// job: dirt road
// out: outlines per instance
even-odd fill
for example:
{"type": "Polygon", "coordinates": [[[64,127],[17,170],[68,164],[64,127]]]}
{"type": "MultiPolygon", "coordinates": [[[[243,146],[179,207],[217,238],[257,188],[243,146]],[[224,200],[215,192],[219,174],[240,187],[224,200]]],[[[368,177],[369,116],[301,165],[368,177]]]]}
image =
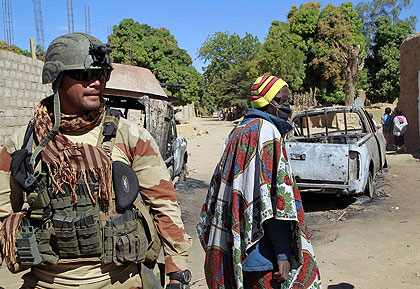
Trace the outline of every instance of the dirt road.
{"type": "MultiPolygon", "coordinates": [[[[381,195],[372,200],[364,197],[359,198],[328,196],[316,194],[303,194],[303,201],[315,251],[320,269],[324,289],[337,289],[420,288],[420,169],[419,154],[397,154],[388,151],[387,157],[389,168],[384,174],[379,176],[375,184],[376,192],[381,195]]],[[[235,124],[231,122],[220,122],[213,119],[197,119],[178,127],[179,133],[188,138],[188,149],[191,154],[188,164],[189,174],[186,180],[176,185],[188,233],[193,237],[194,243],[190,261],[190,267],[193,273],[193,280],[199,280],[191,288],[205,288],[203,269],[204,254],[195,234],[195,226],[213,170],[219,158],[224,140],[235,124]]]]}

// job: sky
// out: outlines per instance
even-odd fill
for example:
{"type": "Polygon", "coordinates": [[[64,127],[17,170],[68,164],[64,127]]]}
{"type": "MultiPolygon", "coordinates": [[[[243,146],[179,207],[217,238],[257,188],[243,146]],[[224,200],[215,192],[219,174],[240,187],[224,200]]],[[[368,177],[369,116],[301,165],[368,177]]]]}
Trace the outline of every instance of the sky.
{"type": "MultiPolygon", "coordinates": [[[[276,0],[255,1],[243,0],[215,0],[211,1],[189,0],[168,1],[156,0],[72,0],[74,24],[74,32],[86,32],[84,6],[90,6],[90,34],[98,38],[103,42],[107,42],[107,36],[113,25],[117,25],[125,18],[131,18],[142,24],[147,24],[154,28],[164,27],[168,29],[178,42],[179,47],[186,50],[193,60],[193,64],[199,72],[202,72],[202,67],[208,65],[197,58],[197,52],[207,38],[217,32],[224,32],[235,33],[243,37],[247,32],[257,37],[263,43],[273,20],[286,21],[286,16],[293,5],[299,6],[310,1],[276,0]]],[[[14,44],[23,49],[29,50],[31,37],[36,38],[33,1],[27,0],[7,0],[11,4],[14,44]]],[[[52,40],[61,35],[68,33],[67,0],[39,0],[41,3],[45,42],[45,50],[52,40]]],[[[413,0],[413,7],[401,13],[402,20],[411,15],[420,15],[420,1],[413,0]]],[[[327,1],[321,0],[321,9],[329,3],[337,6],[346,1],[334,0],[327,1]]],[[[3,40],[7,39],[4,32],[4,13],[2,9],[0,34],[3,40]]],[[[354,5],[361,1],[353,1],[354,5]]],[[[417,32],[420,27],[417,22],[417,32]]]]}

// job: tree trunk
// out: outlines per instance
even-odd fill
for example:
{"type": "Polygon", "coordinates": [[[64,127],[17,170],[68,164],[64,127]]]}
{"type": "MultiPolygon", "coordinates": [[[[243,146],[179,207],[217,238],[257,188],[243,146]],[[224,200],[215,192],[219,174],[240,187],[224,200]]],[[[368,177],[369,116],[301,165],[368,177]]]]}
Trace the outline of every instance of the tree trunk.
{"type": "Polygon", "coordinates": [[[359,71],[359,67],[358,58],[360,50],[360,46],[359,45],[355,47],[351,46],[347,48],[347,54],[344,72],[345,78],[345,105],[348,106],[353,105],[355,96],[355,87],[357,80],[357,75],[359,71]]]}

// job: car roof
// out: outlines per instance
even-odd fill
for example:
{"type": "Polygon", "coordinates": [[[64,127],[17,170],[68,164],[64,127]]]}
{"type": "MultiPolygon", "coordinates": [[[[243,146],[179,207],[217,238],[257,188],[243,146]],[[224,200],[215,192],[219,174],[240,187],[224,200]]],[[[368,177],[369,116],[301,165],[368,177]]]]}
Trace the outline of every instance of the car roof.
{"type": "Polygon", "coordinates": [[[138,98],[145,96],[148,96],[152,98],[163,99],[169,100],[157,79],[149,69],[135,66],[113,63],[113,70],[110,79],[107,83],[104,91],[104,95],[120,96],[138,98]]]}

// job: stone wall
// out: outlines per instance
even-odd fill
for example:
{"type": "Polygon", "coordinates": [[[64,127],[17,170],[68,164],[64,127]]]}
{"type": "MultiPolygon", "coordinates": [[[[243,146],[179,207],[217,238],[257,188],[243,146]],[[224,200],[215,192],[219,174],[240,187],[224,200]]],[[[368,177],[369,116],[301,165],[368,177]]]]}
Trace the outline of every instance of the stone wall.
{"type": "Polygon", "coordinates": [[[33,115],[34,109],[41,99],[52,93],[51,84],[45,86],[41,82],[41,77],[43,62],[41,61],[6,51],[0,49],[0,147],[3,146],[6,140],[14,131],[23,126],[26,126],[28,122],[33,115]]]}
{"type": "Polygon", "coordinates": [[[420,127],[419,123],[420,105],[420,32],[409,37],[402,43],[400,51],[401,55],[400,66],[400,95],[397,106],[401,108],[409,123],[408,129],[405,136],[405,139],[408,145],[414,149],[419,147],[420,137],[420,127]]]}
{"type": "Polygon", "coordinates": [[[196,117],[196,115],[194,103],[193,103],[182,106],[174,107],[180,111],[175,114],[175,118],[177,122],[178,123],[184,123],[189,120],[188,119],[196,117]]]}

